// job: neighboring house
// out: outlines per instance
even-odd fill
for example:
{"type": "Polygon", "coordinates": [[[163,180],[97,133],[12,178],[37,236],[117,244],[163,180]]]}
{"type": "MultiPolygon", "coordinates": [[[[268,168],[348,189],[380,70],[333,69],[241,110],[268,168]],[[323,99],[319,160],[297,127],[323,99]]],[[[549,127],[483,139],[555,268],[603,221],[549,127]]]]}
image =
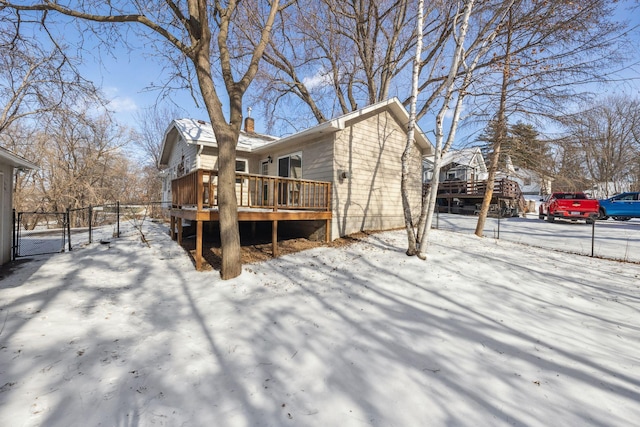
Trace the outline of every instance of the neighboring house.
{"type": "MultiPolygon", "coordinates": [[[[441,167],[439,177],[439,182],[450,181],[479,181],[487,179],[487,170],[485,162],[479,147],[471,147],[458,150],[451,150],[444,154],[441,160],[441,167]]],[[[430,182],[432,178],[434,157],[429,155],[424,162],[424,173],[423,182],[430,182]]]]}
{"type": "Polygon", "coordinates": [[[617,181],[614,182],[611,181],[607,182],[602,182],[594,184],[590,189],[583,191],[591,196],[590,197],[598,199],[605,199],[617,194],[631,191],[631,182],[617,181]]]}
{"type": "MultiPolygon", "coordinates": [[[[280,139],[255,133],[252,118],[246,121],[238,143],[236,169],[240,172],[327,182],[331,183],[330,201],[331,213],[330,240],[364,230],[379,230],[401,227],[405,225],[401,195],[401,157],[406,144],[409,115],[398,99],[393,98],[328,121],[306,130],[280,139]]],[[[171,180],[193,169],[218,169],[217,148],[211,124],[200,121],[182,119],[173,121],[166,132],[161,154],[161,164],[165,169],[164,201],[170,201],[171,180]]],[[[410,163],[410,199],[415,212],[419,212],[422,188],[422,158],[433,153],[432,145],[420,129],[416,129],[415,144],[410,163]]]]}
{"type": "Polygon", "coordinates": [[[34,169],[38,166],[15,154],[5,149],[0,147],[0,265],[4,264],[11,261],[12,250],[13,202],[14,174],[16,170],[34,169]]]}
{"type": "Polygon", "coordinates": [[[498,177],[504,177],[517,182],[523,195],[536,196],[543,196],[551,193],[551,188],[553,180],[551,177],[540,174],[531,170],[514,165],[509,155],[506,159],[506,170],[498,172],[498,177]]]}

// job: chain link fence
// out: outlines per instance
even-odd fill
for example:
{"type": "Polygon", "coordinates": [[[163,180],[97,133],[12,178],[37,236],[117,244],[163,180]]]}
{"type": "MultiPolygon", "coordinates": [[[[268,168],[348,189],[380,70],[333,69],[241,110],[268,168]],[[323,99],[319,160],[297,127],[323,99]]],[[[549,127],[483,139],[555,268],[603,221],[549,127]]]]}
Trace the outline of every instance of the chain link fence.
{"type": "Polygon", "coordinates": [[[114,238],[139,232],[144,237],[144,226],[150,221],[166,221],[168,217],[168,204],[160,202],[152,202],[123,204],[116,202],[109,204],[72,209],[68,209],[64,212],[14,212],[13,257],[14,258],[70,251],[75,247],[79,247],[93,243],[108,243],[114,238]]]}
{"type": "MultiPolygon", "coordinates": [[[[592,224],[587,224],[583,221],[563,221],[559,220],[552,223],[538,219],[538,213],[520,217],[501,217],[487,218],[483,231],[484,237],[524,244],[535,247],[556,251],[583,255],[626,262],[640,263],[640,217],[627,221],[601,220],[596,221],[592,224]]],[[[432,228],[468,234],[474,234],[479,217],[471,215],[439,214],[434,217],[432,228]]]]}
{"type": "Polygon", "coordinates": [[[46,254],[64,252],[67,239],[65,227],[67,222],[67,212],[19,212],[14,215],[14,231],[13,238],[14,242],[13,251],[13,258],[46,254]]]}

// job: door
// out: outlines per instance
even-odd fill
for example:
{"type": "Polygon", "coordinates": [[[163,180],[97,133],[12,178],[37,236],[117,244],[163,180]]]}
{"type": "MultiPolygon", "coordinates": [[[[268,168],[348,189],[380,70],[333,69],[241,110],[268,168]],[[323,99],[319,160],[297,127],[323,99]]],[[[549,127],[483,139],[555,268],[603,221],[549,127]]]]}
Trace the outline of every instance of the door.
{"type": "MultiPolygon", "coordinates": [[[[296,153],[278,158],[278,176],[283,178],[300,179],[302,178],[302,157],[301,153],[296,153]]],[[[288,180],[280,183],[278,194],[278,200],[280,205],[295,206],[299,204],[300,183],[293,182],[288,180]]]]}

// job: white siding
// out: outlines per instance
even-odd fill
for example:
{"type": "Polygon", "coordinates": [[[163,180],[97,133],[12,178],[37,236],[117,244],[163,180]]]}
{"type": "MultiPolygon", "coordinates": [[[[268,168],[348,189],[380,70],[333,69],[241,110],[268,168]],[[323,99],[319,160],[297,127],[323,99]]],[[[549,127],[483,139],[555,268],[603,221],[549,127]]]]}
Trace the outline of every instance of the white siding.
{"type": "Polygon", "coordinates": [[[197,146],[193,144],[188,144],[182,139],[176,136],[177,140],[174,143],[167,162],[166,174],[163,179],[163,203],[171,203],[171,181],[178,177],[178,169],[180,164],[182,164],[184,158],[184,174],[185,174],[195,169],[196,165],[197,146]]]}

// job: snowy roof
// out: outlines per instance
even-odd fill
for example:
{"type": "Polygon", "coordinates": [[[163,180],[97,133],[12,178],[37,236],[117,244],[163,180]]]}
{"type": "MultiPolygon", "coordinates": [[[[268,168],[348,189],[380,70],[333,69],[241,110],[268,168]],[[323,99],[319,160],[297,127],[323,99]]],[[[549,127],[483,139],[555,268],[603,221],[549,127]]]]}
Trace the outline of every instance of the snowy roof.
{"type": "MultiPolygon", "coordinates": [[[[216,138],[211,124],[204,121],[188,118],[173,120],[167,131],[167,133],[173,128],[177,129],[184,140],[188,143],[194,144],[196,143],[209,146],[217,146],[216,138]]],[[[237,148],[241,151],[250,151],[273,142],[279,138],[273,136],[254,133],[248,133],[241,130],[240,133],[237,148]]]]}
{"type": "MultiPolygon", "coordinates": [[[[486,171],[486,167],[481,151],[478,147],[471,147],[458,150],[451,150],[443,155],[442,159],[441,168],[450,164],[455,164],[473,168],[478,166],[482,171],[486,171]]],[[[429,156],[426,160],[433,163],[433,156],[429,156]]]]}
{"type": "MultiPolygon", "coordinates": [[[[237,147],[238,151],[252,152],[267,146],[284,143],[299,143],[324,134],[334,133],[345,128],[348,122],[361,118],[365,118],[380,111],[387,110],[400,122],[404,125],[408,124],[409,114],[399,100],[396,97],[370,105],[354,112],[349,113],[281,139],[273,136],[246,132],[241,130],[237,147]]],[[[165,133],[161,154],[161,165],[165,162],[174,142],[168,135],[172,132],[177,131],[181,137],[189,144],[196,144],[217,147],[216,139],[211,124],[201,120],[191,119],[178,119],[172,121],[165,133]]],[[[414,136],[417,144],[428,153],[433,153],[433,145],[417,125],[414,136]]]]}

